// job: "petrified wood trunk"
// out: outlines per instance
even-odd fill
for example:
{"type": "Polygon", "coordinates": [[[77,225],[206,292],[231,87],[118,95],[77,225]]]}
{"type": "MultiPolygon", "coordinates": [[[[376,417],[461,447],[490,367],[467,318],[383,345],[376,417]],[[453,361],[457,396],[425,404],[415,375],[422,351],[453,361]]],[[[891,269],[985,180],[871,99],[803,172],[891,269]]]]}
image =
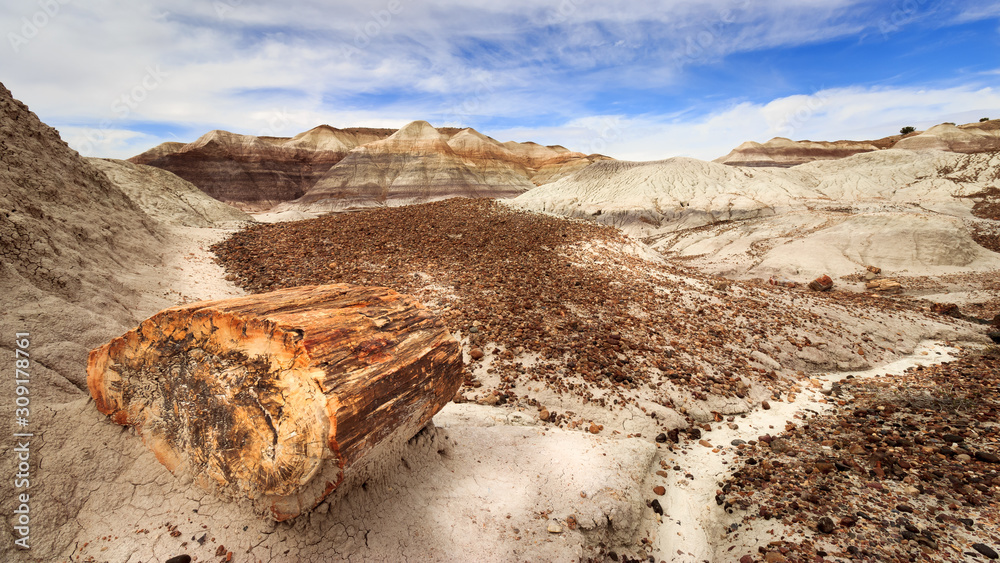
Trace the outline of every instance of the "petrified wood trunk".
{"type": "Polygon", "coordinates": [[[171,472],[210,478],[228,494],[248,498],[281,521],[310,510],[338,486],[360,460],[386,444],[410,439],[454,396],[461,383],[462,358],[459,346],[436,317],[411,298],[387,289],[339,284],[296,288],[232,299],[200,302],[167,309],[146,320],[135,329],[90,352],[87,383],[98,409],[119,424],[133,426],[160,460],[171,472]]]}

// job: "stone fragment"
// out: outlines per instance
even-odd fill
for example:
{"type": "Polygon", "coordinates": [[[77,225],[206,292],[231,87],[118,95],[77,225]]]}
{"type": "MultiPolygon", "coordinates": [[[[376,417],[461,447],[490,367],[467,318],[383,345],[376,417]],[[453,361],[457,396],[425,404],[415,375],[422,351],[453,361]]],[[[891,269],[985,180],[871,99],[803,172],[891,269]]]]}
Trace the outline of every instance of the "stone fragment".
{"type": "Polygon", "coordinates": [[[1000,555],[992,548],[984,544],[980,543],[974,543],[971,547],[981,554],[989,559],[994,560],[1000,558],[1000,555]]]}
{"type": "Polygon", "coordinates": [[[833,521],[830,517],[823,517],[818,521],[817,526],[818,531],[825,534],[829,534],[833,532],[835,528],[835,525],[833,521]]]}
{"type": "Polygon", "coordinates": [[[975,454],[976,459],[983,462],[995,464],[1000,463],[1000,457],[996,454],[988,452],[981,451],[977,451],[975,454]]]}
{"type": "Polygon", "coordinates": [[[824,275],[810,282],[808,286],[810,290],[820,292],[830,291],[833,286],[833,281],[829,275],[824,275]]]}
{"type": "Polygon", "coordinates": [[[959,318],[961,315],[958,305],[953,303],[934,303],[931,307],[931,311],[938,314],[959,318]]]}

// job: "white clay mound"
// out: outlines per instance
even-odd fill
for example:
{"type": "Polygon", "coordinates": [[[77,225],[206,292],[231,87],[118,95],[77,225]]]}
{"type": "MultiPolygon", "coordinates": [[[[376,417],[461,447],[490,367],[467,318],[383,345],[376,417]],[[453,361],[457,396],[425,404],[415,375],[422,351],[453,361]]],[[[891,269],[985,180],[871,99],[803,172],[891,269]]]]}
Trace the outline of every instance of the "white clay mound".
{"type": "Polygon", "coordinates": [[[980,271],[1000,268],[1000,256],[974,243],[970,228],[979,222],[971,213],[974,200],[964,197],[1000,185],[998,153],[961,154],[939,151],[886,150],[859,154],[838,160],[816,161],[787,169],[735,167],[678,157],[656,162],[600,162],[559,181],[538,188],[510,201],[515,207],[610,223],[666,252],[695,259],[693,263],[723,274],[752,277],[767,274],[800,275],[848,275],[870,263],[911,275],[954,273],[958,269],[980,271]]]}

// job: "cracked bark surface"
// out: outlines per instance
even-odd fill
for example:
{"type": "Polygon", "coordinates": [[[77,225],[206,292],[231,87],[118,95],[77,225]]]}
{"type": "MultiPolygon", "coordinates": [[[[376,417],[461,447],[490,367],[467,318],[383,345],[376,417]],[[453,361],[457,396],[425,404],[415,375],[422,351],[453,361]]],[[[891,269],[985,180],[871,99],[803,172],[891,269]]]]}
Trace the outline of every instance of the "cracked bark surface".
{"type": "Polygon", "coordinates": [[[188,474],[219,487],[227,497],[248,498],[280,522],[312,509],[340,485],[355,466],[385,443],[404,441],[416,434],[455,394],[461,383],[462,360],[459,346],[437,317],[410,298],[388,289],[337,284],[294,288],[265,294],[184,305],[167,309],[142,322],[137,328],[90,352],[87,383],[99,411],[119,424],[134,427],[160,462],[175,474],[188,474]]]}

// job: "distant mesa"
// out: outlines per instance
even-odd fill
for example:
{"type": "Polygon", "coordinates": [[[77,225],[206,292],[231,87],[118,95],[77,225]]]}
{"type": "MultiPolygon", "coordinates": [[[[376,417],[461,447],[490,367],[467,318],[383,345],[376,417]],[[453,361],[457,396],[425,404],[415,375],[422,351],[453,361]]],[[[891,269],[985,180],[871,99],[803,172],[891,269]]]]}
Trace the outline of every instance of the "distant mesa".
{"type": "Polygon", "coordinates": [[[778,136],[763,144],[751,141],[745,142],[726,155],[713,162],[735,166],[762,167],[780,167],[785,168],[819,160],[835,160],[861,153],[893,148],[915,150],[939,150],[962,153],[976,153],[1000,150],[1000,120],[989,120],[958,126],[951,124],[942,124],[921,132],[915,132],[904,135],[894,135],[880,139],[867,141],[855,141],[845,140],[828,142],[803,140],[796,141],[778,136]]]}
{"type": "Polygon", "coordinates": [[[250,211],[321,213],[377,206],[426,202],[452,197],[513,197],[542,184],[562,178],[606,157],[573,152],[563,147],[514,142],[501,143],[470,128],[435,128],[425,121],[414,121],[398,130],[361,128],[339,129],[325,124],[290,138],[262,137],[213,130],[190,144],[165,143],[128,160],[135,163],[146,164],[171,171],[217,199],[250,211]]]}
{"type": "Polygon", "coordinates": [[[916,150],[924,150],[933,149],[961,153],[974,153],[995,151],[1000,150],[1000,119],[991,121],[969,124],[959,127],[949,123],[937,125],[917,135],[900,140],[893,148],[916,150]]]}
{"type": "Polygon", "coordinates": [[[745,142],[725,156],[713,161],[718,163],[739,166],[766,167],[789,167],[817,160],[831,160],[843,158],[864,152],[880,150],[875,144],[867,141],[839,141],[829,142],[795,141],[781,137],[776,137],[763,144],[751,141],[745,142]]]}
{"type": "Polygon", "coordinates": [[[341,160],[355,147],[390,136],[394,130],[361,128],[339,129],[322,125],[290,138],[243,135],[217,130],[207,133],[192,143],[165,143],[127,160],[134,163],[154,166],[171,172],[190,182],[212,197],[250,211],[265,210],[280,202],[301,197],[332,166],[341,160]]]}

